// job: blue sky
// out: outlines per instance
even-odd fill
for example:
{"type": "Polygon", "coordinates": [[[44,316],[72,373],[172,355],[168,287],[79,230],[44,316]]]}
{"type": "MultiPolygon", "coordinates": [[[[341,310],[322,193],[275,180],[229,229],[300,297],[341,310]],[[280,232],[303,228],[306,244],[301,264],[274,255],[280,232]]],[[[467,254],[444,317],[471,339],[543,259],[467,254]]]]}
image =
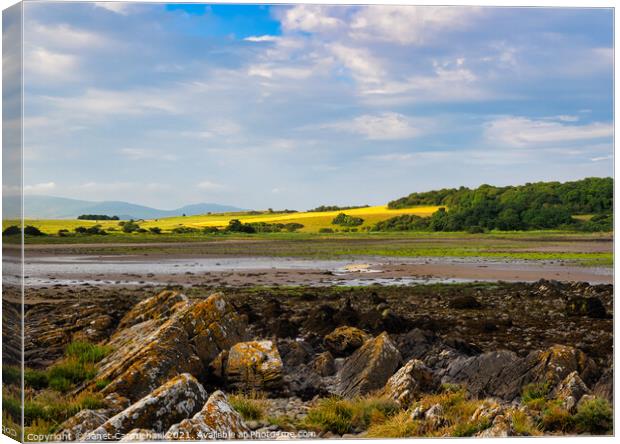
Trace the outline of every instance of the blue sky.
{"type": "Polygon", "coordinates": [[[592,176],[611,176],[613,171],[613,17],[611,9],[346,6],[184,5],[113,3],[26,3],[25,8],[25,192],[95,200],[124,200],[168,209],[195,202],[216,202],[248,208],[308,208],[323,204],[381,204],[411,192],[445,187],[517,184],[541,180],[569,180],[592,176]]]}

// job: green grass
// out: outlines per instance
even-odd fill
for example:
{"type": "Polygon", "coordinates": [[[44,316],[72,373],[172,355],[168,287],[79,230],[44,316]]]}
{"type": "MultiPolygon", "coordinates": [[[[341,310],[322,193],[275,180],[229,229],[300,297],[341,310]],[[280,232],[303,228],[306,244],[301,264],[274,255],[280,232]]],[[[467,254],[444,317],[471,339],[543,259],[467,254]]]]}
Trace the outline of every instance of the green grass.
{"type": "Polygon", "coordinates": [[[68,345],[65,351],[65,358],[52,366],[48,371],[48,379],[50,387],[61,392],[67,392],[76,385],[93,378],[96,374],[96,369],[94,364],[104,358],[110,351],[109,347],[102,346],[81,341],[77,341],[68,345]]]}
{"type": "Polygon", "coordinates": [[[603,240],[611,241],[611,235],[574,233],[551,231],[533,232],[496,232],[481,234],[449,233],[339,233],[326,235],[303,233],[277,233],[210,235],[195,234],[187,235],[119,234],[107,236],[84,236],[72,238],[61,238],[50,236],[32,238],[33,243],[64,244],[53,249],[58,254],[102,254],[115,255],[138,254],[190,254],[220,256],[262,256],[281,257],[334,258],[368,256],[405,257],[460,257],[533,261],[562,261],[584,266],[613,266],[613,251],[594,252],[578,251],[576,242],[603,240]]]}
{"type": "Polygon", "coordinates": [[[343,399],[333,397],[329,398],[321,399],[316,406],[310,409],[307,416],[304,421],[304,426],[311,430],[322,431],[329,431],[340,435],[358,430],[366,430],[373,423],[383,422],[389,417],[395,415],[400,409],[398,405],[393,401],[385,398],[359,398],[351,400],[343,399]]]}
{"type": "Polygon", "coordinates": [[[232,407],[246,420],[259,420],[264,418],[265,414],[265,407],[263,399],[258,395],[245,395],[240,393],[238,394],[229,395],[228,399],[232,407]]]}
{"type": "Polygon", "coordinates": [[[576,426],[578,432],[598,435],[609,434],[613,431],[613,411],[612,407],[608,401],[599,398],[585,401],[580,405],[574,418],[576,426]]]}
{"type": "Polygon", "coordinates": [[[89,363],[94,363],[98,362],[108,355],[111,351],[109,347],[90,343],[82,341],[75,341],[68,345],[65,351],[65,355],[69,358],[75,358],[79,362],[84,364],[89,363]]]}

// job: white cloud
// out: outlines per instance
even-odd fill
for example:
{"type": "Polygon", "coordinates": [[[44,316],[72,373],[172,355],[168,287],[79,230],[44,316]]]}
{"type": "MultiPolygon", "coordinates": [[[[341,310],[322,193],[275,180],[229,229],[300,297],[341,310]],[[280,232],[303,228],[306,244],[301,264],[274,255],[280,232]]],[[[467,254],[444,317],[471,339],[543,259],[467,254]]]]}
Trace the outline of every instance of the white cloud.
{"type": "Polygon", "coordinates": [[[224,188],[225,187],[221,184],[217,183],[207,180],[197,183],[197,187],[201,189],[211,191],[220,190],[224,188]]]}
{"type": "Polygon", "coordinates": [[[159,91],[133,90],[124,91],[95,89],[93,88],[78,96],[64,97],[46,97],[47,100],[65,111],[75,112],[78,115],[87,117],[94,114],[101,115],[136,115],[151,112],[177,113],[179,110],[174,102],[174,98],[164,98],[159,91]]]}
{"type": "Polygon", "coordinates": [[[314,74],[313,70],[310,68],[289,67],[280,65],[268,64],[264,63],[262,64],[250,65],[247,72],[249,76],[256,76],[270,79],[275,78],[281,78],[283,77],[293,79],[306,79],[314,74]]]}
{"type": "Polygon", "coordinates": [[[270,35],[263,35],[259,36],[251,36],[244,38],[245,41],[254,42],[275,42],[279,40],[280,39],[276,36],[270,35]]]}
{"type": "Polygon", "coordinates": [[[119,1],[108,1],[104,2],[95,2],[94,5],[95,7],[102,8],[115,13],[122,15],[128,15],[131,9],[132,5],[131,3],[119,1]]]}
{"type": "Polygon", "coordinates": [[[323,127],[359,134],[370,140],[390,140],[409,139],[420,135],[422,131],[417,127],[411,119],[401,114],[392,112],[386,112],[378,115],[364,115],[357,117],[350,121],[336,123],[324,125],[323,127]]]}
{"type": "Polygon", "coordinates": [[[384,82],[364,88],[360,91],[364,99],[371,103],[380,104],[391,104],[421,102],[444,102],[477,101],[487,99],[497,95],[490,89],[484,86],[482,80],[466,66],[466,61],[463,57],[443,62],[433,61],[433,74],[412,75],[403,80],[392,80],[388,79],[384,82]]]}
{"type": "Polygon", "coordinates": [[[351,19],[349,32],[352,37],[365,40],[377,40],[402,44],[422,44],[434,40],[439,32],[447,32],[468,27],[471,23],[480,13],[481,9],[473,7],[397,6],[382,5],[362,7],[351,19]]]}
{"type": "Polygon", "coordinates": [[[44,194],[53,191],[56,187],[55,182],[49,182],[45,183],[41,183],[32,185],[25,185],[23,189],[24,194],[44,194]]]}
{"type": "Polygon", "coordinates": [[[613,155],[606,155],[608,156],[603,156],[595,157],[591,158],[591,161],[594,162],[599,162],[613,159],[613,155]]]}
{"type": "Polygon", "coordinates": [[[25,76],[28,81],[37,83],[48,82],[52,79],[57,82],[60,81],[68,81],[75,78],[78,65],[78,61],[75,56],[52,51],[41,47],[31,48],[27,51],[25,58],[25,76]]]}
{"type": "Polygon", "coordinates": [[[484,136],[488,141],[496,146],[530,147],[535,148],[540,145],[562,142],[571,142],[588,140],[611,137],[613,133],[613,125],[607,123],[595,122],[583,125],[571,125],[560,122],[545,120],[535,120],[523,117],[511,116],[498,118],[486,124],[484,131],[484,136]]]}
{"type": "Polygon", "coordinates": [[[354,78],[362,83],[375,83],[380,82],[385,75],[380,63],[366,48],[360,48],[350,47],[337,43],[328,46],[329,50],[341,61],[344,66],[350,70],[354,78]]]}
{"type": "Polygon", "coordinates": [[[555,120],[563,122],[575,122],[579,120],[579,116],[571,115],[557,115],[555,116],[545,117],[544,120],[555,120]]]}
{"type": "Polygon", "coordinates": [[[120,150],[123,155],[131,160],[156,160],[173,161],[177,160],[177,156],[173,154],[165,152],[159,150],[139,148],[125,148],[120,150]]]}
{"type": "Polygon", "coordinates": [[[337,17],[333,16],[339,9],[342,10],[342,8],[319,5],[297,5],[287,9],[280,16],[282,28],[286,31],[323,32],[333,31],[344,26],[344,21],[337,17]]]}
{"type": "Polygon", "coordinates": [[[65,24],[48,25],[33,21],[25,23],[25,29],[27,33],[25,40],[28,44],[43,46],[47,48],[51,47],[64,50],[84,48],[90,50],[103,47],[109,48],[113,41],[109,37],[94,32],[76,28],[65,24]]]}

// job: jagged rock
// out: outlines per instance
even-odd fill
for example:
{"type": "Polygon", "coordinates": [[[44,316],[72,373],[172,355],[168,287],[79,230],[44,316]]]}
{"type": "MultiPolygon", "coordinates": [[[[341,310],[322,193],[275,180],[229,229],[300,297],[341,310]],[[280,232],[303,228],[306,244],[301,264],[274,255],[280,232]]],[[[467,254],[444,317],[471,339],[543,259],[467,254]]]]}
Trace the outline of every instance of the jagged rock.
{"type": "Polygon", "coordinates": [[[305,400],[312,399],[317,396],[327,396],[329,393],[320,375],[309,365],[302,365],[297,367],[286,375],[284,379],[289,392],[293,395],[305,400]]]}
{"type": "Polygon", "coordinates": [[[281,389],[283,373],[283,364],[274,342],[265,340],[236,343],[228,352],[223,353],[214,360],[213,368],[219,367],[227,385],[236,389],[247,391],[255,390],[266,391],[281,389]]]}
{"type": "Polygon", "coordinates": [[[471,421],[476,421],[492,423],[496,416],[504,412],[504,410],[502,406],[496,402],[491,400],[483,400],[483,401],[474,412],[471,417],[471,421]]]}
{"type": "Polygon", "coordinates": [[[372,337],[362,330],[354,327],[344,326],[336,328],[336,329],[324,337],[324,346],[335,356],[346,356],[352,353],[364,344],[364,343],[372,337]]]}
{"type": "Polygon", "coordinates": [[[130,406],[131,402],[127,398],[120,395],[116,393],[111,393],[104,398],[104,401],[109,411],[113,414],[117,413],[125,409],[130,406]]]}
{"type": "Polygon", "coordinates": [[[458,296],[453,299],[449,301],[448,306],[454,309],[477,309],[482,307],[482,305],[474,296],[468,295],[464,295],[462,296],[458,296]]]}
{"type": "Polygon", "coordinates": [[[151,319],[167,319],[176,309],[175,305],[179,303],[188,303],[188,298],[183,294],[169,290],[164,290],[155,296],[147,298],[137,304],[128,312],[124,316],[119,323],[117,329],[123,329],[151,319]]]}
{"type": "Polygon", "coordinates": [[[614,368],[610,367],[605,370],[592,389],[592,393],[598,397],[608,400],[609,402],[613,404],[613,398],[614,394],[613,387],[614,380],[613,379],[613,369],[614,368]]]}
{"type": "Polygon", "coordinates": [[[507,437],[516,435],[513,429],[511,419],[508,417],[500,414],[496,416],[493,421],[492,426],[482,431],[476,435],[477,437],[494,438],[507,437]]]}
{"type": "Polygon", "coordinates": [[[123,437],[119,440],[122,442],[133,442],[137,441],[142,442],[150,441],[163,440],[164,435],[163,433],[159,433],[149,429],[133,429],[123,437]]]}
{"type": "Polygon", "coordinates": [[[105,408],[95,410],[87,409],[81,411],[61,424],[58,429],[58,434],[61,441],[78,441],[82,440],[91,432],[106,422],[111,416],[123,410],[129,406],[129,400],[115,393],[104,397],[105,408]]]}
{"type": "Polygon", "coordinates": [[[382,388],[398,367],[401,361],[401,356],[388,334],[384,332],[375,338],[367,340],[364,345],[346,360],[343,367],[338,374],[339,383],[337,390],[341,396],[349,398],[366,394],[374,390],[382,388]]]}
{"type": "Polygon", "coordinates": [[[136,428],[150,429],[156,432],[165,432],[171,425],[191,416],[200,410],[201,406],[207,401],[208,395],[200,383],[190,374],[182,374],[174,378],[126,409],[109,419],[87,436],[89,441],[108,440],[121,436],[136,428]]]}
{"type": "Polygon", "coordinates": [[[382,392],[390,398],[394,399],[401,407],[406,408],[422,393],[433,391],[436,387],[432,371],[421,361],[416,359],[412,359],[396,372],[387,382],[382,392]]]}
{"type": "Polygon", "coordinates": [[[410,415],[410,419],[415,420],[419,420],[423,418],[425,414],[428,409],[421,405],[416,407],[412,410],[410,415]]]}
{"type": "Polygon", "coordinates": [[[570,316],[585,316],[597,319],[605,319],[609,317],[604,305],[598,297],[571,297],[566,303],[566,313],[570,316]]]}
{"type": "Polygon", "coordinates": [[[561,345],[555,345],[544,351],[535,351],[522,358],[513,352],[505,350],[484,353],[477,356],[456,358],[450,362],[442,378],[442,382],[451,383],[463,383],[471,394],[478,397],[489,396],[494,396],[510,401],[518,397],[523,386],[529,383],[548,383],[555,386],[570,373],[576,370],[583,379],[587,378],[591,379],[596,370],[595,364],[582,352],[572,347],[561,345]]]}
{"type": "Polygon", "coordinates": [[[94,410],[86,409],[79,412],[75,415],[64,422],[60,425],[58,435],[61,441],[81,441],[91,432],[106,422],[109,418],[108,412],[104,409],[94,410]]]}
{"type": "Polygon", "coordinates": [[[424,418],[426,422],[427,429],[431,430],[435,430],[444,426],[448,422],[444,416],[444,411],[443,407],[439,404],[433,404],[430,408],[426,410],[424,414],[424,418]]]}
{"type": "Polygon", "coordinates": [[[512,399],[520,394],[520,383],[507,379],[505,375],[509,373],[518,378],[527,371],[523,359],[513,352],[504,350],[495,352],[488,352],[477,356],[456,358],[450,362],[442,379],[443,383],[451,383],[464,384],[469,392],[476,397],[491,396],[496,396],[507,399],[512,399]]]}
{"type": "Polygon", "coordinates": [[[571,413],[575,413],[577,405],[582,397],[587,394],[592,393],[578,375],[577,371],[573,371],[553,390],[552,395],[555,398],[561,401],[565,409],[571,413]]]}
{"type": "Polygon", "coordinates": [[[220,391],[216,391],[210,397],[200,412],[190,419],[186,419],[177,424],[171,426],[165,435],[165,440],[195,440],[228,439],[241,439],[249,437],[250,429],[244,422],[239,413],[236,412],[229,403],[224,393],[220,391]]]}
{"type": "MultiPolygon", "coordinates": [[[[117,331],[112,337],[108,344],[114,351],[99,363],[97,377],[90,383],[93,389],[97,381],[106,380],[111,382],[101,391],[105,394],[115,392],[135,401],[146,395],[168,380],[181,373],[188,373],[198,376],[203,374],[205,366],[215,358],[219,352],[226,349],[245,338],[247,327],[245,318],[237,314],[220,294],[215,294],[200,302],[192,303],[173,292],[163,292],[153,298],[167,308],[162,311],[166,316],[158,316],[156,307],[151,307],[153,300],[148,299],[140,303],[151,308],[149,312],[152,317],[141,322],[117,331]]],[[[128,325],[130,320],[123,322],[128,325]]]]}
{"type": "Polygon", "coordinates": [[[309,362],[314,354],[314,351],[311,345],[302,340],[296,340],[285,339],[278,341],[278,349],[285,367],[294,367],[309,362]]]}
{"type": "Polygon", "coordinates": [[[436,334],[431,331],[414,328],[408,332],[400,335],[395,336],[394,340],[403,358],[408,361],[413,358],[422,359],[431,349],[438,339],[436,334]]]}
{"type": "Polygon", "coordinates": [[[570,346],[556,344],[542,352],[534,352],[527,356],[528,363],[534,363],[535,365],[529,373],[529,379],[534,382],[540,382],[547,381],[553,385],[558,383],[564,379],[571,372],[576,371],[584,382],[589,383],[599,374],[595,363],[590,359],[582,351],[570,346]]]}
{"type": "Polygon", "coordinates": [[[324,377],[331,376],[336,373],[336,367],[334,358],[332,354],[328,351],[327,351],[316,356],[312,363],[313,368],[319,375],[324,377]]]}

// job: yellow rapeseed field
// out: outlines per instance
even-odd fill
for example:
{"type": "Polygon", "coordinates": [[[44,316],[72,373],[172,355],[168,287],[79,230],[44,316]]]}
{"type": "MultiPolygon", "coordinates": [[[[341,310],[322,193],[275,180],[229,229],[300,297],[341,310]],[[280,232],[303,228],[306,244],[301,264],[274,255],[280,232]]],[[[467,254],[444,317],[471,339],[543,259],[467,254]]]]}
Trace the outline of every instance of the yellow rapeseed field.
{"type": "MultiPolygon", "coordinates": [[[[227,226],[230,220],[237,219],[244,223],[260,222],[273,223],[299,223],[305,226],[300,232],[316,232],[321,228],[340,228],[331,224],[332,219],[341,212],[364,219],[364,224],[359,229],[402,214],[412,214],[424,217],[430,216],[441,207],[433,206],[421,206],[403,209],[389,209],[385,206],[374,206],[370,207],[336,211],[317,212],[275,213],[264,212],[260,214],[242,213],[229,213],[209,214],[193,216],[182,216],[142,221],[137,222],[144,228],[159,227],[165,232],[181,226],[197,228],[212,226],[221,228],[227,226]]],[[[57,220],[37,220],[31,219],[25,221],[25,224],[35,226],[45,233],[50,234],[56,234],[61,229],[66,229],[72,231],[79,226],[88,227],[98,224],[105,229],[114,228],[120,230],[118,221],[57,220]]],[[[3,221],[3,229],[10,225],[15,224],[15,221],[3,221]]]]}

